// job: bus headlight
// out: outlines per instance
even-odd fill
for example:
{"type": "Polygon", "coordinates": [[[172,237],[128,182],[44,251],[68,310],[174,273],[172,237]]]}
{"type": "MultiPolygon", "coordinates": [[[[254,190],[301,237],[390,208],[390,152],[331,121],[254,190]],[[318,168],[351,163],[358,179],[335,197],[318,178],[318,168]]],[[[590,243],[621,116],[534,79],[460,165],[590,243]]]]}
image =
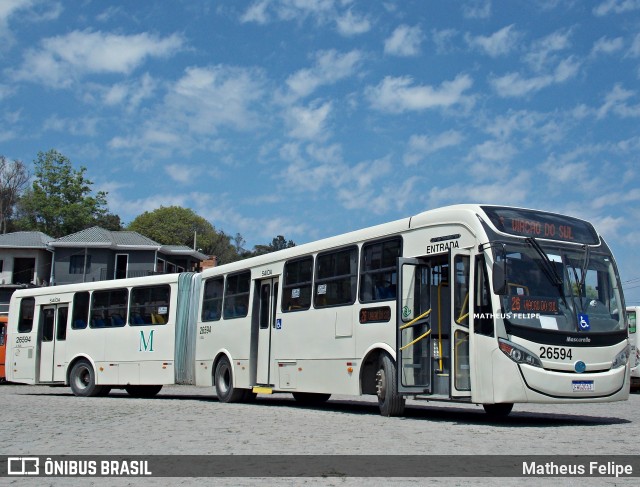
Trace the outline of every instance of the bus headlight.
{"type": "Polygon", "coordinates": [[[617,368],[626,365],[629,359],[630,353],[630,347],[631,346],[627,345],[624,350],[619,353],[614,359],[612,363],[612,368],[617,368]]]}
{"type": "Polygon", "coordinates": [[[499,348],[513,361],[520,364],[526,364],[538,367],[542,367],[540,359],[533,353],[523,347],[522,347],[504,339],[499,339],[499,348]]]}

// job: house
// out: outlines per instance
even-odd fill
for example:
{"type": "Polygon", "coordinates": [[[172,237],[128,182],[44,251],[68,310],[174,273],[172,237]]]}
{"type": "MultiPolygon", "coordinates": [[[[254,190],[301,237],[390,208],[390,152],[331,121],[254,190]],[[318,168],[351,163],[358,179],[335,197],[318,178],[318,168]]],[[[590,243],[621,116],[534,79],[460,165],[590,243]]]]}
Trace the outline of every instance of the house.
{"type": "Polygon", "coordinates": [[[50,244],[55,239],[43,233],[35,231],[26,231],[0,235],[0,285],[46,285],[51,278],[52,249],[50,244]]]}
{"type": "Polygon", "coordinates": [[[186,246],[171,246],[163,245],[134,231],[111,231],[98,227],[93,227],[56,239],[49,244],[54,249],[53,282],[57,285],[82,282],[98,281],[158,274],[190,271],[198,268],[201,261],[205,260],[209,257],[186,246]]]}

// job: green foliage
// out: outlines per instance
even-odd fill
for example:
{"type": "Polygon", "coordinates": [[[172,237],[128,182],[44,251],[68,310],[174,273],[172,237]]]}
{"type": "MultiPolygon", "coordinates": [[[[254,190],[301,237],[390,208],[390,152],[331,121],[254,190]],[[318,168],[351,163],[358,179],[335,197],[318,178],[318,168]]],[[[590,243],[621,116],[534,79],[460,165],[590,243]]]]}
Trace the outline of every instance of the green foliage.
{"type": "Polygon", "coordinates": [[[292,247],[296,245],[292,240],[286,240],[284,236],[278,235],[277,237],[273,238],[271,243],[266,245],[258,245],[254,246],[254,249],[250,256],[255,256],[262,255],[284,249],[292,247]]]}
{"type": "Polygon", "coordinates": [[[85,177],[86,168],[81,166],[77,171],[73,168],[70,159],[53,149],[46,152],[39,152],[34,164],[35,168],[35,179],[31,188],[25,192],[19,202],[20,226],[24,229],[39,230],[53,237],[59,237],[74,233],[104,221],[109,215],[106,205],[106,192],[100,191],[94,194],[91,190],[92,181],[85,177]]]}
{"type": "Polygon", "coordinates": [[[164,245],[185,245],[193,248],[195,239],[195,248],[205,254],[217,256],[219,263],[226,263],[238,260],[238,254],[229,236],[221,231],[216,231],[213,225],[203,218],[197,215],[193,210],[176,206],[158,208],[150,212],[145,212],[137,217],[129,224],[128,229],[142,234],[164,245]]]}

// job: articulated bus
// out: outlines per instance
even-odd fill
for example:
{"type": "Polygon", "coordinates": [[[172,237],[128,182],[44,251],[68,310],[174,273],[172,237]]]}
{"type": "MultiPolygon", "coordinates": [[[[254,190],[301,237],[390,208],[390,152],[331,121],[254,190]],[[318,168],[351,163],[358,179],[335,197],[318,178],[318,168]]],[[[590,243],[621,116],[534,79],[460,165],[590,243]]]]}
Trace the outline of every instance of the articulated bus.
{"type": "Polygon", "coordinates": [[[637,318],[640,313],[640,306],[627,306],[626,310],[627,314],[629,335],[631,349],[630,356],[630,386],[632,391],[640,390],[640,350],[638,347],[638,334],[636,328],[637,318]]]}
{"type": "Polygon", "coordinates": [[[582,403],[627,400],[630,382],[630,349],[622,288],[612,253],[590,223],[571,217],[529,209],[487,205],[458,205],[427,211],[408,218],[194,273],[148,277],[16,291],[10,306],[7,357],[7,378],[14,382],[69,385],[77,396],[98,396],[120,387],[135,396],[154,396],[164,384],[191,384],[214,388],[220,402],[250,401],[258,394],[291,393],[298,402],[318,404],[333,395],[374,395],[384,416],[403,415],[406,398],[479,404],[491,415],[508,415],[515,403],[582,403]]]}

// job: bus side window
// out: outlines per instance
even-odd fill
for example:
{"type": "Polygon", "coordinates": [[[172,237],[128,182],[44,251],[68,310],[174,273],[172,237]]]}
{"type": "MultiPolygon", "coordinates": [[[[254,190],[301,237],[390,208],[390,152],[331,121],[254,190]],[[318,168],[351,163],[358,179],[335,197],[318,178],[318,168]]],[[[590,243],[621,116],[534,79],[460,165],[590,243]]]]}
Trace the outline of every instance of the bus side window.
{"type": "Polygon", "coordinates": [[[72,319],[71,326],[72,329],[84,329],[87,327],[87,323],[89,312],[89,292],[87,291],[75,293],[73,301],[72,319]]]}
{"type": "Polygon", "coordinates": [[[312,276],[313,258],[310,256],[304,258],[286,262],[284,269],[284,279],[282,303],[282,312],[307,310],[311,307],[312,276]]]}
{"type": "Polygon", "coordinates": [[[488,275],[486,271],[485,259],[483,255],[477,255],[476,260],[475,298],[474,303],[474,313],[477,318],[474,320],[475,330],[476,333],[488,336],[494,336],[493,314],[491,300],[491,294],[489,290],[488,275]]]}
{"type": "Polygon", "coordinates": [[[33,326],[35,303],[35,298],[23,298],[20,303],[20,310],[18,326],[18,333],[28,333],[32,331],[33,326]]]}
{"type": "Polygon", "coordinates": [[[205,281],[202,304],[201,319],[203,321],[219,321],[222,315],[222,305],[224,286],[224,277],[221,276],[216,278],[208,279],[205,281]]]}
{"type": "Polygon", "coordinates": [[[360,284],[360,301],[364,303],[369,302],[395,299],[397,290],[397,258],[402,255],[402,239],[398,237],[387,240],[363,244],[361,259],[360,284]]]}

